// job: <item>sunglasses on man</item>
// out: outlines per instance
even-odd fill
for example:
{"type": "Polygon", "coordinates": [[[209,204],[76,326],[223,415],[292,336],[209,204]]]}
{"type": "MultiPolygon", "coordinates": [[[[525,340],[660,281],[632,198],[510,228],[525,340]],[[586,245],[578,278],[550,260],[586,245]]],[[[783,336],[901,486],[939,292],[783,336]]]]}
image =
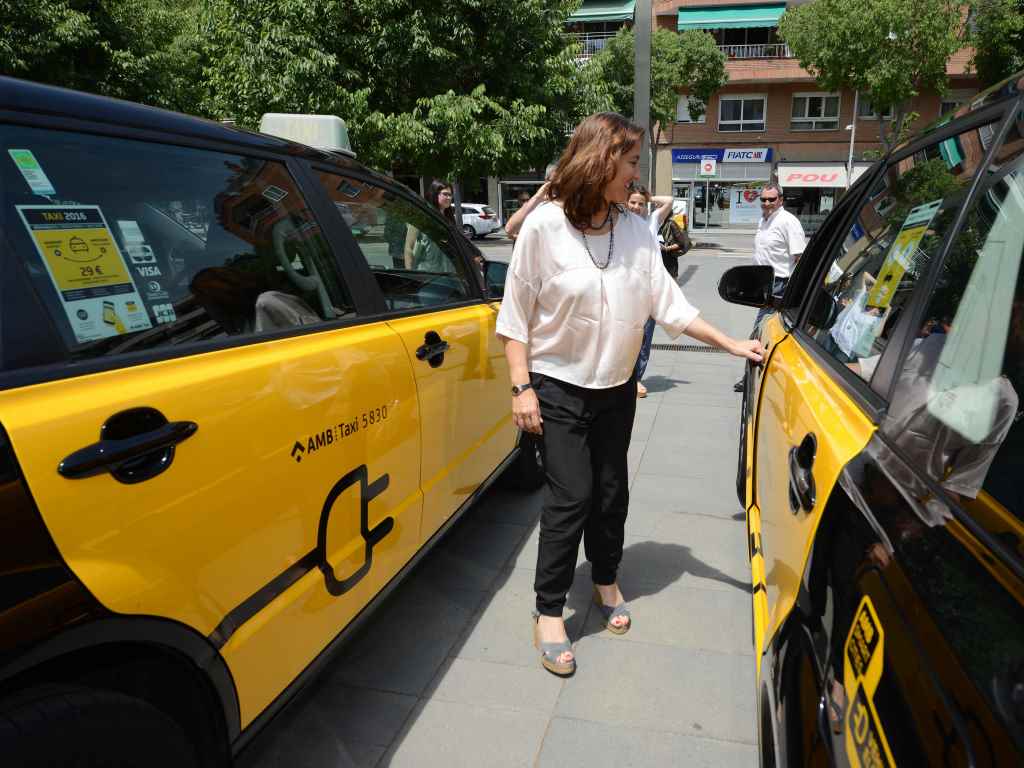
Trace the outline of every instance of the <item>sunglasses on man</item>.
{"type": "Polygon", "coordinates": [[[773,203],[777,201],[779,199],[778,196],[774,197],[770,197],[770,198],[761,196],[759,200],[763,203],[773,203]]]}

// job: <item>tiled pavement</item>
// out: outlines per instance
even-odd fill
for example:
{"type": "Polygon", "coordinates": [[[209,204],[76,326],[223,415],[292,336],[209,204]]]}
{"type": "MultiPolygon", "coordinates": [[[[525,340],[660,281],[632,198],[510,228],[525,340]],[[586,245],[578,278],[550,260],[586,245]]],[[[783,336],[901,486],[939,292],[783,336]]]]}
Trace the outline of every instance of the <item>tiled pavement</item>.
{"type": "MultiPolygon", "coordinates": [[[[742,517],[734,491],[739,399],[731,390],[742,364],[727,355],[656,350],[646,380],[651,396],[639,402],[629,459],[632,481],[631,504],[620,584],[632,607],[635,625],[624,637],[604,632],[590,601],[589,567],[581,559],[566,613],[580,668],[572,679],[562,680],[542,671],[531,642],[532,581],[536,555],[540,495],[492,490],[449,534],[319,678],[258,737],[238,762],[244,768],[342,768],[348,766],[588,767],[747,766],[756,765],[749,583],[742,517]]],[[[723,304],[713,290],[721,271],[742,261],[702,253],[683,263],[691,267],[684,290],[710,321],[737,337],[748,333],[753,312],[723,304]]],[[[659,328],[654,342],[668,342],[659,328]]]]}

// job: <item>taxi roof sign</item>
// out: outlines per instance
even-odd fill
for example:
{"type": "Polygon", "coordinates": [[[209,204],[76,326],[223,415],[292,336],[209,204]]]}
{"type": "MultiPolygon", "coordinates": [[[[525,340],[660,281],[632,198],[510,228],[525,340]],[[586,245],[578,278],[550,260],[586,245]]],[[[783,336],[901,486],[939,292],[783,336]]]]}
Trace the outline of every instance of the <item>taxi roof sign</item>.
{"type": "Polygon", "coordinates": [[[332,115],[277,113],[266,113],[261,118],[259,132],[308,145],[315,148],[332,152],[339,152],[354,156],[351,147],[345,122],[339,117],[332,115]]]}

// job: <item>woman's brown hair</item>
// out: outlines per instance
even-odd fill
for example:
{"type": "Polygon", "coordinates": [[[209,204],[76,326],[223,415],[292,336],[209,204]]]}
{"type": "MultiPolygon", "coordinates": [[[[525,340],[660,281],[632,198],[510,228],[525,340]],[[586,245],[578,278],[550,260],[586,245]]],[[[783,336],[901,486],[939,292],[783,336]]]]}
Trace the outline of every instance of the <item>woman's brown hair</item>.
{"type": "Polygon", "coordinates": [[[590,228],[592,217],[608,209],[604,191],[617,173],[616,161],[643,141],[645,130],[618,113],[606,112],[589,116],[577,127],[568,146],[560,158],[550,181],[549,197],[562,203],[567,218],[574,227],[581,230],[590,228]]]}

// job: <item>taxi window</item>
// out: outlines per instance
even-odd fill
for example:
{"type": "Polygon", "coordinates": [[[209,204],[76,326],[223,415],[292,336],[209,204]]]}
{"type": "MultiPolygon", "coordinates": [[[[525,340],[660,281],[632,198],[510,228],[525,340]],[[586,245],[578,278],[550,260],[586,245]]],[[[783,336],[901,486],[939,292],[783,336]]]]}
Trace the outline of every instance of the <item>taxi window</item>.
{"type": "MultiPolygon", "coordinates": [[[[321,230],[282,162],[161,144],[15,126],[0,126],[5,152],[0,156],[1,220],[20,266],[50,323],[60,335],[63,359],[82,360],[237,335],[255,335],[332,321],[352,312],[352,303],[321,230]]],[[[4,368],[25,366],[5,348],[4,368]]]]}
{"type": "Polygon", "coordinates": [[[807,331],[822,349],[869,382],[891,335],[919,280],[942,245],[985,152],[976,129],[936,143],[915,154],[889,164],[882,175],[877,178],[859,208],[846,236],[826,259],[829,265],[820,284],[815,289],[807,321],[807,331]]]}
{"type": "MultiPolygon", "coordinates": [[[[918,335],[898,374],[883,429],[917,469],[939,483],[946,491],[987,519],[994,504],[1024,523],[1024,419],[1024,264],[1024,139],[1020,139],[1016,153],[991,164],[941,267],[918,335]]],[[[1016,541],[1024,558],[1024,530],[1021,526],[1016,541]]]]}
{"type": "Polygon", "coordinates": [[[450,232],[426,210],[382,187],[328,172],[318,173],[321,184],[331,198],[356,241],[379,286],[389,310],[397,311],[459,303],[472,298],[469,275],[461,257],[450,241],[450,232]]]}

